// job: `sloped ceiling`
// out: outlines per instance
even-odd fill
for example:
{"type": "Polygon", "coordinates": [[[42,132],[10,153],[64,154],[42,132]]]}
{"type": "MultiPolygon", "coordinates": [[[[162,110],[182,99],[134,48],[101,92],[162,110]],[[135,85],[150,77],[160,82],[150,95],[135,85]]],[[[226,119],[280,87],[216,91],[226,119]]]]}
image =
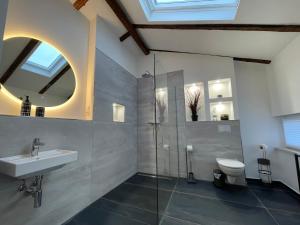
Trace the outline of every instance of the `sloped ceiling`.
{"type": "MultiPolygon", "coordinates": [[[[150,49],[160,49],[177,51],[194,52],[205,54],[219,55],[237,57],[271,59],[292,40],[300,34],[296,33],[259,32],[239,31],[206,31],[168,30],[156,30],[138,29],[150,49]]],[[[234,21],[200,22],[191,22],[194,23],[226,23],[249,24],[300,24],[300,14],[298,11],[300,7],[300,0],[241,0],[237,16],[234,21]]],[[[91,19],[98,15],[107,21],[111,26],[113,31],[119,36],[127,32],[104,0],[89,0],[86,6],[82,8],[82,12],[87,18],[91,19]]],[[[138,24],[149,24],[145,17],[138,0],[118,0],[127,12],[133,23],[138,24]]],[[[139,54],[139,50],[131,38],[128,38],[124,43],[133,53],[139,54]]]]}

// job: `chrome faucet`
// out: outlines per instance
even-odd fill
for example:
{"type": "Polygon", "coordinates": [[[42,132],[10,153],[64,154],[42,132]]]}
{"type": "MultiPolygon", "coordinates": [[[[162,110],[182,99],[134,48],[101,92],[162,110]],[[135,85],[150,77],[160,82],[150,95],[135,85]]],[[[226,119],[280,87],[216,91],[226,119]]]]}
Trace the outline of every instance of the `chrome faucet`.
{"type": "Polygon", "coordinates": [[[31,154],[32,157],[37,156],[38,156],[39,150],[41,145],[42,147],[44,144],[45,143],[41,143],[39,138],[35,138],[33,141],[32,147],[31,154]]]}

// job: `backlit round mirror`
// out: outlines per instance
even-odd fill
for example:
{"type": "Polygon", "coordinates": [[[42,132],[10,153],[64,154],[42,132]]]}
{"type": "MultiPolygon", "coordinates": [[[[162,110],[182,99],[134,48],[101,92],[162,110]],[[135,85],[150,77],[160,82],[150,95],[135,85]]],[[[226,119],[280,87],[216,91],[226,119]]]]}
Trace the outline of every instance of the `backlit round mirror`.
{"type": "Polygon", "coordinates": [[[14,38],[8,39],[3,42],[3,48],[0,67],[0,83],[12,94],[17,98],[24,99],[28,96],[32,104],[37,106],[50,107],[60,105],[70,99],[74,92],[75,88],[75,76],[73,71],[66,59],[63,56],[56,48],[44,42],[34,39],[21,37],[23,38],[14,38]]]}

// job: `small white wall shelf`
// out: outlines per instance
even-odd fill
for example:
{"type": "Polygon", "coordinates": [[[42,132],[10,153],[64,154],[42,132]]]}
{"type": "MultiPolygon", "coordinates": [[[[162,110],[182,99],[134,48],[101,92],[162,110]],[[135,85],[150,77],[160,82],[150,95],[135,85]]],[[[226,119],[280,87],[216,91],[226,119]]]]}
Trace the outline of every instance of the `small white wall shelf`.
{"type": "Polygon", "coordinates": [[[227,79],[214,80],[208,81],[209,94],[209,98],[211,99],[215,99],[226,98],[232,97],[232,93],[231,80],[230,78],[225,78],[227,79]]]}
{"type": "Polygon", "coordinates": [[[125,120],[125,106],[124,106],[120,104],[114,103],[112,104],[113,110],[113,122],[123,122],[124,124],[125,120]]]}
{"type": "Polygon", "coordinates": [[[222,120],[222,116],[224,117],[228,116],[228,120],[234,120],[234,113],[233,102],[231,101],[227,101],[229,102],[214,102],[210,103],[210,112],[211,120],[214,121],[218,121],[222,120]]]}
{"type": "Polygon", "coordinates": [[[188,106],[188,99],[196,93],[200,91],[200,108],[198,114],[198,120],[201,121],[205,121],[206,119],[205,102],[205,98],[204,83],[200,82],[198,83],[186,84],[184,87],[185,94],[185,98],[186,116],[186,121],[192,121],[191,116],[191,111],[189,107],[188,106]]]}
{"type": "Polygon", "coordinates": [[[226,120],[226,116],[229,120],[233,120],[235,119],[234,110],[234,100],[232,92],[232,87],[231,80],[230,78],[226,78],[224,79],[214,80],[208,81],[209,103],[210,120],[215,121],[226,120]]]}
{"type": "Polygon", "coordinates": [[[232,83],[231,78],[221,78],[223,79],[213,80],[207,81],[189,84],[184,85],[185,97],[186,121],[192,121],[191,116],[191,112],[188,106],[188,101],[189,97],[195,93],[200,91],[201,95],[200,100],[200,109],[198,113],[198,121],[210,121],[231,120],[235,120],[237,115],[235,115],[236,111],[235,110],[236,105],[235,101],[235,96],[233,96],[232,83]]]}

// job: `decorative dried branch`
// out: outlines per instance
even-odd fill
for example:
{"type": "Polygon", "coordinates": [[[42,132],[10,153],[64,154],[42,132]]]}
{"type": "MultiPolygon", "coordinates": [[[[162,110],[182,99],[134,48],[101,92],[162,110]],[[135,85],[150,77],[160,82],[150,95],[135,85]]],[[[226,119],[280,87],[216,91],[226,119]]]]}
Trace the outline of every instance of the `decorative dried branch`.
{"type": "Polygon", "coordinates": [[[188,90],[186,91],[187,95],[187,99],[188,107],[190,108],[192,115],[197,115],[197,114],[201,107],[200,104],[201,91],[200,89],[198,90],[192,92],[194,93],[192,93],[188,90]]]}
{"type": "Polygon", "coordinates": [[[166,108],[166,104],[164,100],[162,99],[157,98],[156,101],[160,115],[163,116],[165,112],[166,108]]]}

